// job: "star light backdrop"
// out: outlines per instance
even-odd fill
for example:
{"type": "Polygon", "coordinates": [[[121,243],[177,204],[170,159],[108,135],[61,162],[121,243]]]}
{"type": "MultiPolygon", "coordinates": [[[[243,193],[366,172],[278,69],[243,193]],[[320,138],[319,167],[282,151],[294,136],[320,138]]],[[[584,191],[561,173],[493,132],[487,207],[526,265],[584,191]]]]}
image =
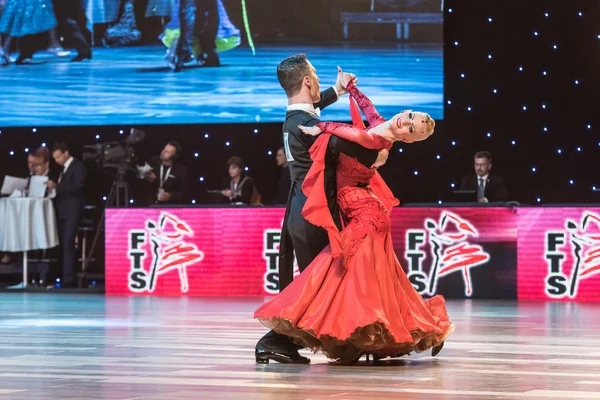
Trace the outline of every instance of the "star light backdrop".
{"type": "MultiPolygon", "coordinates": [[[[600,87],[600,4],[595,1],[445,1],[445,119],[437,122],[436,133],[427,142],[410,145],[396,144],[387,165],[380,171],[402,202],[450,202],[453,185],[459,185],[461,177],[472,172],[473,152],[480,150],[492,151],[494,173],[505,176],[512,199],[531,204],[566,202],[590,203],[600,201],[599,187],[600,129],[598,94],[600,87]]],[[[231,155],[239,155],[244,159],[266,203],[272,198],[276,179],[275,152],[281,144],[281,123],[212,125],[136,126],[147,131],[147,139],[136,147],[139,160],[158,154],[168,140],[178,140],[184,147],[183,162],[188,168],[190,184],[190,203],[206,202],[206,189],[218,189],[227,176],[225,162],[231,155]]],[[[80,155],[83,145],[123,138],[131,126],[125,122],[118,126],[90,127],[0,128],[0,171],[11,174],[24,169],[27,150],[60,139],[69,142],[76,156],[80,155]]],[[[101,205],[110,185],[110,179],[89,164],[88,203],[101,205]]],[[[335,77],[321,73],[323,84],[335,77]]],[[[10,69],[2,69],[0,74],[8,74],[10,69]]]]}

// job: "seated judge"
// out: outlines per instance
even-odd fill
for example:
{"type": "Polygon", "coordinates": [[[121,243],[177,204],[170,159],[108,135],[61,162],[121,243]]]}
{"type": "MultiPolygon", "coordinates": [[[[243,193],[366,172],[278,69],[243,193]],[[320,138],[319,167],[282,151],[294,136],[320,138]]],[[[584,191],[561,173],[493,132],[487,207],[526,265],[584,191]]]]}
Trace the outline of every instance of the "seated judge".
{"type": "Polygon", "coordinates": [[[509,200],[509,195],[503,178],[497,175],[491,174],[492,164],[492,156],[490,152],[486,151],[480,151],[475,154],[474,159],[474,166],[475,174],[467,176],[462,179],[460,190],[470,190],[477,191],[477,199],[479,203],[498,202],[504,202],[509,200]]]}
{"type": "MultiPolygon", "coordinates": [[[[34,175],[40,176],[44,176],[48,177],[49,181],[57,181],[61,171],[57,168],[55,168],[55,164],[50,164],[50,158],[49,149],[43,147],[36,150],[33,154],[33,169],[34,175]]],[[[55,196],[55,189],[51,189],[47,188],[46,192],[46,196],[53,197],[55,196]]]]}
{"type": "Polygon", "coordinates": [[[240,157],[234,156],[227,161],[227,165],[230,178],[228,184],[226,184],[229,188],[221,191],[221,194],[228,199],[233,204],[251,204],[256,191],[253,179],[244,173],[244,162],[240,157]]]}
{"type": "Polygon", "coordinates": [[[31,176],[35,175],[36,159],[36,157],[35,152],[29,152],[27,158],[27,174],[26,178],[30,178],[31,176]]]}
{"type": "MultiPolygon", "coordinates": [[[[36,158],[34,152],[29,152],[27,158],[27,171],[26,175],[24,174],[23,178],[30,180],[31,176],[35,175],[36,167],[36,158]]],[[[12,262],[13,258],[17,253],[3,253],[0,259],[0,264],[8,264],[12,262]]]]}
{"type": "Polygon", "coordinates": [[[179,160],[182,150],[181,145],[175,141],[170,141],[164,147],[159,156],[155,156],[146,162],[153,169],[145,174],[145,180],[151,183],[151,193],[148,199],[148,204],[180,204],[184,203],[187,190],[187,172],[186,167],[181,164],[179,160]]]}
{"type": "MultiPolygon", "coordinates": [[[[56,181],[60,172],[55,169],[57,168],[51,168],[49,151],[46,147],[42,147],[33,152],[33,151],[28,154],[27,161],[27,174],[24,178],[28,179],[28,184],[25,190],[28,195],[30,178],[35,175],[42,176],[48,176],[49,180],[56,181]]],[[[0,258],[0,264],[7,264],[11,263],[17,253],[3,253],[2,258],[0,258]]],[[[46,197],[55,197],[55,189],[51,190],[47,188],[46,191],[46,197]]]]}

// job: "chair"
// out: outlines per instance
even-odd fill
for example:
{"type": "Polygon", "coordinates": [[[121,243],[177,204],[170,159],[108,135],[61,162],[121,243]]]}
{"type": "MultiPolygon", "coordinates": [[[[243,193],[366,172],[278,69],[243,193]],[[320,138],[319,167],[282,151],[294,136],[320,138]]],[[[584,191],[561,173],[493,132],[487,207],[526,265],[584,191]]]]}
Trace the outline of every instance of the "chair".
{"type": "Polygon", "coordinates": [[[90,273],[88,270],[89,262],[95,262],[95,259],[88,259],[88,253],[91,249],[88,248],[88,236],[98,228],[95,224],[93,219],[85,217],[85,213],[95,209],[95,206],[85,206],[84,216],[80,220],[78,228],[78,234],[76,238],[76,246],[80,253],[79,263],[81,261],[81,272],[77,273],[78,279],[78,288],[82,288],[83,279],[93,280],[98,279],[104,279],[104,274],[100,273],[90,273]]]}

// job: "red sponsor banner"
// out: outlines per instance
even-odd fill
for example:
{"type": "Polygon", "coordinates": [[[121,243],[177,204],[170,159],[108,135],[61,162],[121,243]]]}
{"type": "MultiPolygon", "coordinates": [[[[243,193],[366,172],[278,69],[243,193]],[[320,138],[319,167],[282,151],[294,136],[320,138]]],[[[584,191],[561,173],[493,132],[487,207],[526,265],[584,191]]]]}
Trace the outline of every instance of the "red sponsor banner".
{"type": "Polygon", "coordinates": [[[542,300],[600,302],[600,208],[519,208],[518,268],[518,300],[542,300]]]}
{"type": "MultiPolygon", "coordinates": [[[[149,208],[145,209],[107,209],[105,226],[106,236],[106,295],[221,296],[262,296],[267,294],[265,282],[272,278],[269,271],[276,273],[280,230],[285,209],[275,208],[256,209],[244,208],[179,208],[159,209],[149,208]]],[[[278,285],[273,285],[274,294],[278,285]]]]}
{"type": "Polygon", "coordinates": [[[417,208],[399,207],[392,211],[392,237],[396,254],[414,287],[421,294],[427,296],[442,294],[447,297],[484,298],[516,298],[516,280],[517,216],[514,209],[489,207],[469,208],[417,208]]]}
{"type": "MultiPolygon", "coordinates": [[[[278,257],[280,229],[284,213],[283,208],[181,208],[153,209],[106,209],[106,291],[108,295],[219,296],[263,296],[278,293],[278,257]]],[[[516,256],[517,224],[515,211],[507,208],[395,208],[392,213],[392,238],[397,255],[416,289],[424,295],[443,294],[450,297],[516,298],[516,256]]]]}

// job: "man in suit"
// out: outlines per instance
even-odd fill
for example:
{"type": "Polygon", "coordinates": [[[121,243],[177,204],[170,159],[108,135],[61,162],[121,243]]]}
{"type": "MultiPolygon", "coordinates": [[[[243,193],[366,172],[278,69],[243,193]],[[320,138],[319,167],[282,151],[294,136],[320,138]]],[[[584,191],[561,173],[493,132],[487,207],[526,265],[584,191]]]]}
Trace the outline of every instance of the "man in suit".
{"type": "MultiPolygon", "coordinates": [[[[318,137],[303,134],[297,126],[314,126],[320,122],[319,117],[320,110],[337,101],[339,95],[344,94],[347,83],[356,77],[350,74],[343,74],[339,69],[336,85],[320,93],[319,79],[314,68],[303,53],[285,58],[279,65],[277,71],[278,79],[288,98],[288,105],[283,130],[284,147],[291,175],[292,183],[281,234],[279,266],[279,285],[281,291],[293,280],[293,268],[294,250],[301,273],[329,243],[327,232],[323,228],[312,225],[302,217],[302,209],[307,199],[302,190],[302,184],[312,164],[309,150],[318,137]]],[[[325,172],[325,190],[331,214],[337,226],[341,229],[340,213],[336,199],[337,193],[335,174],[338,156],[343,153],[355,158],[361,163],[369,168],[383,165],[387,159],[388,151],[368,150],[355,143],[333,136],[329,141],[325,172]]],[[[284,363],[295,363],[308,364],[310,360],[300,355],[297,347],[289,337],[270,331],[256,345],[255,355],[257,363],[267,363],[271,360],[284,363]]]]}
{"type": "Polygon", "coordinates": [[[47,185],[49,190],[55,189],[55,202],[58,224],[59,237],[62,255],[62,269],[60,285],[61,288],[75,288],[74,272],[77,259],[75,245],[75,239],[79,222],[84,206],[84,189],[86,178],[86,170],[83,162],[72,157],[66,143],[57,141],[52,148],[52,157],[62,169],[56,181],[50,180],[47,185]]]}
{"type": "Polygon", "coordinates": [[[279,175],[276,188],[276,192],[273,204],[276,205],[283,205],[287,204],[288,195],[290,190],[291,184],[291,176],[289,167],[288,162],[286,156],[284,146],[278,149],[276,156],[276,162],[278,167],[280,167],[279,175]]]}
{"type": "Polygon", "coordinates": [[[509,200],[509,195],[505,185],[505,181],[502,177],[495,175],[492,177],[490,173],[492,166],[492,156],[490,152],[484,151],[480,151],[475,154],[474,159],[474,164],[475,174],[464,177],[461,184],[460,190],[470,190],[477,191],[477,201],[481,203],[496,202],[504,202],[509,200]]]}
{"type": "Polygon", "coordinates": [[[153,169],[146,174],[145,179],[151,183],[151,193],[148,199],[148,204],[180,204],[184,202],[187,190],[187,169],[178,161],[182,151],[180,144],[175,141],[171,141],[165,145],[159,156],[154,157],[146,163],[153,169]]]}

